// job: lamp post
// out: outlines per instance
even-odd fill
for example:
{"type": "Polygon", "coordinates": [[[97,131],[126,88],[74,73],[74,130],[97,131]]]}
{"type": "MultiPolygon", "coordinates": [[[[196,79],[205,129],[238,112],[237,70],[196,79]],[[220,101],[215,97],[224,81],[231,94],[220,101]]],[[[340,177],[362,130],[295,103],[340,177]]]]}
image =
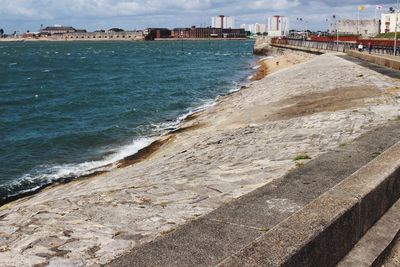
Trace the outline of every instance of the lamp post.
{"type": "MultiPolygon", "coordinates": [[[[303,18],[297,18],[297,21],[301,22],[300,23],[300,29],[301,27],[302,29],[303,25],[302,25],[304,21],[305,24],[304,24],[304,28],[306,28],[306,23],[304,19],[303,21],[303,18]]],[[[306,39],[307,38],[306,34],[307,36],[306,29],[304,29],[304,32],[303,39],[306,39]]]]}
{"type": "Polygon", "coordinates": [[[309,21],[305,20],[305,27],[306,39],[308,39],[308,22],[309,21]]]}
{"type": "Polygon", "coordinates": [[[395,30],[394,45],[394,54],[396,57],[397,52],[396,54],[397,46],[397,36],[398,22],[399,6],[399,0],[397,0],[396,18],[395,30]]]}
{"type": "Polygon", "coordinates": [[[336,35],[336,39],[337,51],[339,51],[339,39],[338,24],[337,15],[333,14],[335,15],[332,16],[335,21],[336,35]]]}
{"type": "Polygon", "coordinates": [[[183,31],[180,32],[181,42],[181,50],[183,54],[184,47],[183,43],[184,33],[183,31]]]}

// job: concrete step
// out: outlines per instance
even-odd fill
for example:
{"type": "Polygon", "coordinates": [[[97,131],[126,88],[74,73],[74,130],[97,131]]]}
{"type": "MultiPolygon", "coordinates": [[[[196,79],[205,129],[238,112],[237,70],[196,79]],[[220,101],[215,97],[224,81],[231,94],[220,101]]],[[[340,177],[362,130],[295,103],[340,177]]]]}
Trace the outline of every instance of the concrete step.
{"type": "Polygon", "coordinates": [[[400,236],[398,236],[396,240],[394,242],[393,248],[392,248],[390,253],[387,257],[382,265],[382,267],[399,267],[400,265],[400,236]]]}
{"type": "Polygon", "coordinates": [[[219,263],[218,267],[245,266],[334,266],[343,259],[354,246],[380,219],[398,200],[400,196],[400,143],[398,143],[334,187],[316,199],[299,211],[238,252],[219,263]]]}
{"type": "Polygon", "coordinates": [[[337,267],[352,267],[356,266],[359,267],[382,266],[383,262],[390,252],[400,233],[400,201],[397,201],[382,217],[360,240],[346,256],[338,263],[337,267]]]}

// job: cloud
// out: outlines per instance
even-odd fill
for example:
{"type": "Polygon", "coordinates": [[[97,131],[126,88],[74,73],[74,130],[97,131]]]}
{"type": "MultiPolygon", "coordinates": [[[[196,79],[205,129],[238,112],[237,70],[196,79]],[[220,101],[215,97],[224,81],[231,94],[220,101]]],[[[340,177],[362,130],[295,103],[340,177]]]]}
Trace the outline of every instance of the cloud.
{"type": "Polygon", "coordinates": [[[277,14],[289,16],[292,20],[292,25],[296,26],[296,17],[303,17],[308,21],[311,28],[325,28],[324,21],[333,14],[348,18],[356,18],[358,5],[366,5],[367,10],[361,14],[366,17],[374,17],[375,5],[383,5],[387,8],[396,4],[391,1],[356,0],[352,1],[338,0],[325,0],[321,1],[309,0],[179,0],[0,0],[0,26],[5,25],[9,28],[24,30],[30,25],[47,24],[66,24],[93,29],[110,26],[118,26],[127,28],[153,26],[163,26],[168,27],[198,25],[209,25],[211,16],[222,14],[235,16],[237,24],[244,23],[264,22],[268,16],[277,14]]]}

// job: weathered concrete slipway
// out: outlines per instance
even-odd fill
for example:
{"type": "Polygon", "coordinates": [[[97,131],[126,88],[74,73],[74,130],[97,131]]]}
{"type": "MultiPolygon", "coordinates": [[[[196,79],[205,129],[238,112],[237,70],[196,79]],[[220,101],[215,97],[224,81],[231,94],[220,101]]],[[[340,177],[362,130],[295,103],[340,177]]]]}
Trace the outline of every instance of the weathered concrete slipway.
{"type": "MultiPolygon", "coordinates": [[[[327,240],[322,228],[337,229],[339,220],[329,223],[329,219],[339,219],[343,213],[356,221],[361,213],[340,212],[339,208],[346,208],[350,211],[359,206],[358,198],[331,187],[348,185],[345,179],[399,141],[399,107],[400,85],[398,73],[386,73],[340,55],[329,54],[315,57],[308,61],[274,73],[235,94],[220,99],[217,105],[192,117],[175,133],[164,137],[165,142],[145,160],[119,170],[48,189],[34,196],[20,200],[0,208],[0,266],[96,266],[104,264],[115,266],[168,266],[257,265],[262,263],[276,265],[295,258],[320,244],[325,250],[325,243],[315,243],[313,237],[320,241],[327,240]],[[264,248],[280,250],[276,253],[266,253],[271,257],[282,254],[271,262],[264,252],[264,248]],[[315,212],[317,197],[325,199],[326,205],[320,205],[320,212],[315,212]],[[288,223],[302,220],[308,223],[290,229],[288,223]],[[311,225],[305,220],[307,213],[315,215],[311,225]],[[340,205],[331,205],[330,201],[338,201],[340,205]],[[309,162],[300,158],[314,158],[309,162]],[[286,249],[278,244],[289,244],[286,249]]],[[[347,249],[356,242],[350,226],[347,233],[351,242],[345,244],[347,249]]],[[[340,248],[326,267],[345,254],[345,250],[340,248]]],[[[391,205],[393,199],[384,202],[377,214],[382,213],[391,205]]],[[[356,231],[357,237],[376,221],[372,216],[366,227],[356,231]]],[[[366,184],[370,191],[375,181],[366,184]]],[[[379,157],[386,159],[387,153],[379,157]]]]}
{"type": "Polygon", "coordinates": [[[183,227],[168,236],[136,249],[131,253],[113,262],[110,266],[273,266],[333,266],[346,254],[359,238],[388,208],[400,194],[400,143],[395,145],[400,139],[400,122],[396,121],[367,133],[350,144],[335,149],[319,157],[282,178],[267,185],[226,205],[197,221],[183,227]],[[372,159],[394,145],[395,146],[374,160],[372,159]]]}

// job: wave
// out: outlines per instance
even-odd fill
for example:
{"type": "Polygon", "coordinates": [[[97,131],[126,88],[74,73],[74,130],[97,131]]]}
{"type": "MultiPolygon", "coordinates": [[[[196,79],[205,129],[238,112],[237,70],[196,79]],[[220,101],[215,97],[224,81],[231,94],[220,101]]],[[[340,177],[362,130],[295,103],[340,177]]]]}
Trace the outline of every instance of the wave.
{"type": "Polygon", "coordinates": [[[169,133],[175,130],[190,116],[194,114],[205,110],[217,104],[221,96],[228,95],[241,90],[243,84],[236,82],[232,82],[232,88],[225,93],[218,96],[212,100],[203,100],[203,104],[193,108],[179,116],[174,120],[151,125],[151,133],[147,136],[135,139],[129,144],[118,147],[109,151],[101,151],[100,154],[106,155],[102,159],[80,163],[49,166],[39,166],[21,177],[6,184],[0,186],[0,205],[11,201],[23,196],[32,194],[39,191],[45,187],[55,183],[62,183],[71,181],[79,177],[91,175],[111,170],[115,168],[118,162],[126,158],[135,154],[142,149],[148,146],[161,136],[169,133]]]}
{"type": "Polygon", "coordinates": [[[18,179],[6,184],[0,186],[0,204],[6,202],[11,199],[13,199],[17,196],[27,194],[31,192],[35,192],[40,189],[54,183],[70,181],[78,177],[86,176],[95,173],[107,171],[115,168],[115,163],[129,156],[137,153],[141,149],[151,144],[154,139],[152,138],[138,138],[140,139],[133,140],[132,143],[115,149],[107,156],[100,160],[94,161],[90,161],[77,164],[67,164],[51,166],[39,166],[29,173],[24,175],[18,179]]]}

